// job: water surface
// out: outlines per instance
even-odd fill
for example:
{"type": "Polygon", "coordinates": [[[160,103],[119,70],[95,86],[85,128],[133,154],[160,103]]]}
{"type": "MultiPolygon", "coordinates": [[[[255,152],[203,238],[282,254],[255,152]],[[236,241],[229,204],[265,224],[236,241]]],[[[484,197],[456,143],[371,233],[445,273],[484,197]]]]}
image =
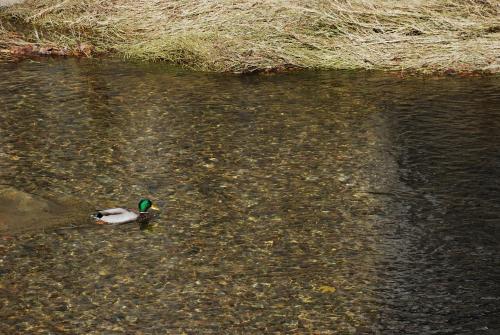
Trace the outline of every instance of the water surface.
{"type": "Polygon", "coordinates": [[[0,212],[0,312],[0,333],[103,334],[227,333],[346,334],[497,334],[500,330],[500,111],[500,78],[402,78],[374,73],[313,72],[260,76],[240,76],[192,73],[159,65],[143,65],[106,61],[47,60],[0,64],[0,183],[4,199],[0,212]],[[132,224],[116,227],[96,227],[87,219],[90,209],[121,205],[134,207],[140,197],[150,197],[162,207],[161,216],[147,232],[132,224]]]}

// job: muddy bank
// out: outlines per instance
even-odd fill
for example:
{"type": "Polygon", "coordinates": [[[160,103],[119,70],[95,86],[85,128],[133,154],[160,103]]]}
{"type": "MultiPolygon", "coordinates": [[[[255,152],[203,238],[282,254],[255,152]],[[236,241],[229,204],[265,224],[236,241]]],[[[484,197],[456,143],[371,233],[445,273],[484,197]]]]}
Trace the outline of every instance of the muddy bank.
{"type": "Polygon", "coordinates": [[[40,56],[59,56],[82,57],[92,57],[93,46],[89,44],[79,44],[72,48],[64,47],[60,47],[56,45],[47,44],[43,44],[39,45],[34,43],[24,43],[20,45],[12,44],[14,45],[9,45],[5,48],[0,50],[0,54],[1,53],[7,54],[11,56],[23,58],[25,57],[40,56]]]}

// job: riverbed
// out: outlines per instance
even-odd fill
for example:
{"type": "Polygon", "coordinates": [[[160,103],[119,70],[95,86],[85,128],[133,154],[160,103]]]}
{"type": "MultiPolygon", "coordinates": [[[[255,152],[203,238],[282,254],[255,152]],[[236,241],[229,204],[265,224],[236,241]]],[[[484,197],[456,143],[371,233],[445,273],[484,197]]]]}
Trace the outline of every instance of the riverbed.
{"type": "Polygon", "coordinates": [[[110,60],[43,59],[0,63],[0,185],[14,205],[0,206],[0,237],[0,334],[475,334],[498,334],[500,327],[500,77],[409,77],[373,72],[305,72],[243,76],[191,72],[158,64],[129,63],[110,60]],[[134,225],[97,226],[88,218],[92,210],[121,205],[134,208],[141,197],[149,197],[162,211],[146,231],[134,225]]]}

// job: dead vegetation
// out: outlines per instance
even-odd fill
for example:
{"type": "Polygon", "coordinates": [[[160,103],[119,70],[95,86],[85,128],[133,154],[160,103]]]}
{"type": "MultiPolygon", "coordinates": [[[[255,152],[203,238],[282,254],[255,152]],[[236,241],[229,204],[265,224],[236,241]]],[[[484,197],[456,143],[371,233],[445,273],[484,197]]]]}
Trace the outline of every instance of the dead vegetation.
{"type": "Polygon", "coordinates": [[[21,46],[33,45],[37,48],[51,48],[58,51],[65,50],[70,54],[115,53],[129,58],[153,61],[165,61],[198,70],[213,71],[247,72],[295,68],[346,69],[376,69],[425,72],[500,72],[500,37],[499,2],[491,0],[410,0],[402,1],[380,0],[288,0],[255,0],[185,1],[125,0],[117,1],[95,0],[29,0],[22,4],[1,9],[0,48],[9,53],[21,46]],[[81,51],[84,44],[86,52],[81,51]]]}

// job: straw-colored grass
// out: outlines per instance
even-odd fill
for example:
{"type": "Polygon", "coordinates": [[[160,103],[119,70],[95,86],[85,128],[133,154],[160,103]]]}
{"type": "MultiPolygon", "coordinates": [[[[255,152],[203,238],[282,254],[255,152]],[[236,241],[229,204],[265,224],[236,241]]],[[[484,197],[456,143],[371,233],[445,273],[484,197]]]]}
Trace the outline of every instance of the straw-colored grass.
{"type": "Polygon", "coordinates": [[[8,48],[20,43],[50,44],[59,48],[74,49],[83,43],[92,44],[96,52],[115,53],[129,58],[157,61],[166,61],[199,70],[243,72],[294,67],[300,68],[343,69],[355,68],[426,72],[445,71],[500,71],[500,2],[495,0],[408,0],[404,1],[382,0],[245,0],[194,1],[186,0],[28,0],[23,4],[12,6],[0,11],[3,29],[0,33],[0,47],[8,48]],[[16,27],[22,27],[22,35],[12,34],[16,27]]]}

